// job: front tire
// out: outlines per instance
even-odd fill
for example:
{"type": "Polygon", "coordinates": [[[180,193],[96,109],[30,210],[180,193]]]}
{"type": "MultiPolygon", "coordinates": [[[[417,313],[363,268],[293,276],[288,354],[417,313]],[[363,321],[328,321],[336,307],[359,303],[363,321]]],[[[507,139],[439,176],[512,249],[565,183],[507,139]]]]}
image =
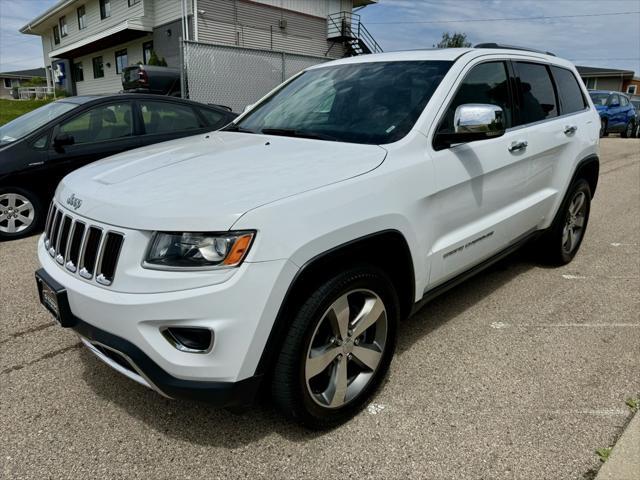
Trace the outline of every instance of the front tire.
{"type": "Polygon", "coordinates": [[[37,229],[41,222],[43,213],[41,201],[37,195],[25,189],[14,187],[10,187],[0,189],[0,240],[7,240],[23,238],[32,234],[37,229]]]}
{"type": "Polygon", "coordinates": [[[578,251],[584,238],[589,218],[591,201],[591,190],[587,181],[581,178],[572,184],[562,204],[550,229],[545,233],[539,246],[540,259],[545,263],[558,266],[570,263],[578,251]]]}
{"type": "Polygon", "coordinates": [[[607,127],[607,120],[602,118],[601,119],[601,124],[599,136],[602,138],[608,136],[607,127]]]}
{"type": "Polygon", "coordinates": [[[272,393],[275,404],[284,415],[308,427],[316,429],[330,428],[346,421],[360,411],[384,379],[394,352],[399,311],[398,298],[391,282],[385,273],[375,267],[361,266],[339,273],[319,286],[297,311],[280,352],[273,374],[272,393]]]}

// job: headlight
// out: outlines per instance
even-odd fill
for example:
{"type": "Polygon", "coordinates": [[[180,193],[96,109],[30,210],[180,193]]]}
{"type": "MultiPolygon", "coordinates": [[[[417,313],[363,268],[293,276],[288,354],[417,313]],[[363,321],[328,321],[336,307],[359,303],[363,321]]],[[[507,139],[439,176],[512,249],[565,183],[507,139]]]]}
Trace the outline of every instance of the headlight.
{"type": "Polygon", "coordinates": [[[173,233],[157,232],[152,239],[145,261],[145,266],[150,268],[169,269],[207,269],[226,268],[239,266],[249,250],[254,236],[254,232],[241,231],[243,232],[211,233],[173,233]]]}

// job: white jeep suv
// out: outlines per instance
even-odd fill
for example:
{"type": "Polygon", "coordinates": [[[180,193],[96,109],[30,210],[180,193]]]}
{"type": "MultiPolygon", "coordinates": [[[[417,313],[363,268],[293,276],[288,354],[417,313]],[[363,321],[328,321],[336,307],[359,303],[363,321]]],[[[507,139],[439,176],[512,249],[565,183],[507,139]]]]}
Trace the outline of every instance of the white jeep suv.
{"type": "Polygon", "coordinates": [[[42,268],[36,273],[41,302],[100,359],[130,378],[166,396],[205,399],[219,406],[242,408],[267,392],[284,414],[311,427],[322,428],[343,422],[362,408],[384,378],[395,350],[397,324],[428,300],[531,240],[544,261],[561,265],[571,261],[583,240],[598,176],[599,117],[572,64],[549,54],[494,45],[480,48],[413,51],[346,58],[311,67],[275,89],[223,130],[137,149],[90,165],[67,176],[59,185],[38,250],[42,268]]]}

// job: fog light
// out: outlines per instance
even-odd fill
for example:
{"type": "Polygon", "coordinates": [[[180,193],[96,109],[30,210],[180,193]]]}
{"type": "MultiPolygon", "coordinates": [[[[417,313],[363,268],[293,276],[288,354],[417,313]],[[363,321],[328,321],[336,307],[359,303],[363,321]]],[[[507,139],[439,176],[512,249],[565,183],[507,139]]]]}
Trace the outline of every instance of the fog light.
{"type": "Polygon", "coordinates": [[[177,349],[183,352],[192,353],[207,353],[211,351],[214,341],[214,332],[206,328],[184,327],[168,327],[160,330],[164,337],[177,349]]]}

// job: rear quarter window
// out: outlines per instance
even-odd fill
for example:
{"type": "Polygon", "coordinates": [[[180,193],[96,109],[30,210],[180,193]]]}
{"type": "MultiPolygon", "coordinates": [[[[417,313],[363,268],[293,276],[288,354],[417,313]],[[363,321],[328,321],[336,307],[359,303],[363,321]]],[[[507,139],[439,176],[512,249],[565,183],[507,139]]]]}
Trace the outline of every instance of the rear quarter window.
{"type": "Polygon", "coordinates": [[[573,72],[564,68],[553,66],[551,68],[558,90],[558,93],[562,115],[577,112],[583,110],[588,106],[579,84],[573,72]]]}

